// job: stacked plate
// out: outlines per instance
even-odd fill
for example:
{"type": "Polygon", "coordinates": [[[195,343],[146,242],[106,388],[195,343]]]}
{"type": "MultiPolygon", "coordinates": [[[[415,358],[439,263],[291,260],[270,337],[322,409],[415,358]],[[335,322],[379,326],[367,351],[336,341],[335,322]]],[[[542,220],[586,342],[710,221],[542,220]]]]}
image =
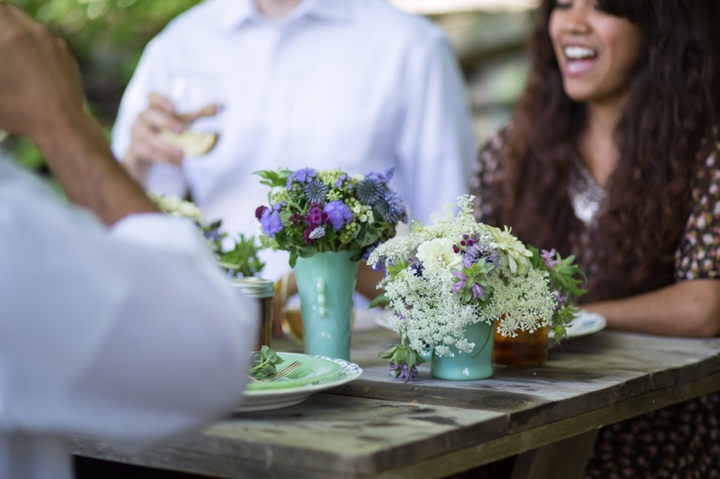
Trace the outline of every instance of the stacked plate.
{"type": "Polygon", "coordinates": [[[293,406],[302,403],[313,394],[333,388],[357,379],[362,373],[362,369],[358,365],[344,360],[318,356],[311,356],[302,354],[277,352],[286,365],[298,360],[302,366],[285,378],[272,382],[256,382],[248,383],[241,405],[235,411],[240,412],[246,412],[275,409],[293,406]]]}

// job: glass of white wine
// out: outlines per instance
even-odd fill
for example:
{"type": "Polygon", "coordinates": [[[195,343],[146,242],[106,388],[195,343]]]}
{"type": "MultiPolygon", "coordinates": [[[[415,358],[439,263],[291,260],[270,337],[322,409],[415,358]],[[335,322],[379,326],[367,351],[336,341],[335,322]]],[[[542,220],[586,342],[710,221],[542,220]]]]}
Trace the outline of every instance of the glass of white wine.
{"type": "MultiPolygon", "coordinates": [[[[199,111],[214,105],[221,105],[222,103],[218,79],[213,75],[202,73],[176,73],[168,76],[167,87],[165,95],[175,106],[177,115],[192,115],[199,111]]],[[[160,133],[162,138],[182,150],[186,157],[200,157],[210,152],[215,146],[219,137],[219,123],[217,115],[211,116],[203,116],[190,123],[187,130],[179,134],[166,130],[160,133]]]]}

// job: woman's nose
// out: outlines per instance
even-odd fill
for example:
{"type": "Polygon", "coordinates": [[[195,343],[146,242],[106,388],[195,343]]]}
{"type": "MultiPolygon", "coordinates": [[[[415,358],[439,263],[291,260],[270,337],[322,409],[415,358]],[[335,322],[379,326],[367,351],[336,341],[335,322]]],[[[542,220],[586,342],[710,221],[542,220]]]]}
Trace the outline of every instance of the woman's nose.
{"type": "Polygon", "coordinates": [[[587,33],[590,29],[587,17],[590,9],[592,8],[587,1],[575,1],[570,9],[568,9],[563,17],[563,22],[562,26],[564,31],[568,33],[587,33]]]}

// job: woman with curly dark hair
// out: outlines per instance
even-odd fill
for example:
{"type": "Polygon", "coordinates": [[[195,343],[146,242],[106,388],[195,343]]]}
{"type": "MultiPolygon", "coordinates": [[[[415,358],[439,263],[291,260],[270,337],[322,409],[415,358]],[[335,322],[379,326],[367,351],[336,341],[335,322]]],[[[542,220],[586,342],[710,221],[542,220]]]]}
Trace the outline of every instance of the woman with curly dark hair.
{"type": "MultiPolygon", "coordinates": [[[[521,240],[546,249],[555,247],[564,255],[575,254],[589,278],[583,308],[603,314],[611,328],[644,333],[704,337],[720,333],[720,143],[717,130],[720,87],[718,74],[720,3],[715,0],[543,0],[538,24],[530,43],[532,71],[512,122],[482,150],[474,185],[478,219],[491,224],[510,225],[521,240]]],[[[601,434],[587,474],[593,477],[715,477],[720,473],[720,398],[715,394],[607,428],[601,434]]]]}

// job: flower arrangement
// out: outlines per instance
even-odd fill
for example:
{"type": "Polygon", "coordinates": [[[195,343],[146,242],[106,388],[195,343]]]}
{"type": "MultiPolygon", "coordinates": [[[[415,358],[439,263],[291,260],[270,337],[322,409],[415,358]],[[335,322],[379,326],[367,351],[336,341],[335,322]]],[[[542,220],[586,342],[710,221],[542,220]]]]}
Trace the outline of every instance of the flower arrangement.
{"type": "Polygon", "coordinates": [[[444,216],[433,215],[434,226],[424,226],[414,222],[410,235],[393,239],[378,247],[369,257],[370,265],[385,271],[385,277],[378,286],[386,289],[385,296],[373,303],[388,302],[395,314],[388,320],[393,329],[402,334],[402,343],[381,354],[391,365],[391,372],[394,376],[408,379],[417,374],[416,365],[424,361],[417,352],[433,349],[437,356],[454,356],[451,345],[461,354],[473,351],[475,344],[465,340],[464,331],[468,325],[482,321],[491,324],[497,321],[497,329],[504,336],[516,336],[516,330],[532,332],[541,327],[551,326],[559,340],[565,333],[565,328],[578,311],[570,305],[571,299],[586,293],[578,287],[586,279],[571,257],[563,259],[554,251],[539,251],[520,242],[506,226],[503,230],[476,222],[472,209],[472,196],[462,196],[454,203],[446,205],[444,216]]]}
{"type": "Polygon", "coordinates": [[[219,266],[226,270],[230,275],[240,277],[250,277],[259,275],[265,265],[258,257],[258,253],[262,248],[256,245],[254,236],[247,238],[242,234],[234,242],[233,249],[223,250],[223,244],[228,236],[226,232],[221,231],[222,221],[218,220],[211,223],[207,223],[200,209],[193,203],[174,196],[166,196],[147,193],[164,213],[172,216],[188,218],[194,222],[202,232],[219,266]]]}
{"type": "Polygon", "coordinates": [[[307,168],[293,172],[285,169],[255,172],[262,177],[261,183],[271,187],[268,197],[269,205],[257,207],[255,214],[262,227],[261,243],[265,246],[277,250],[287,250],[290,254],[290,264],[293,268],[298,257],[308,258],[319,252],[350,250],[353,254],[352,260],[366,259],[368,254],[380,244],[395,235],[395,228],[399,221],[407,221],[406,208],[400,195],[387,186],[395,170],[391,168],[384,173],[371,172],[365,175],[350,176],[339,169],[320,171],[307,168]]]}

